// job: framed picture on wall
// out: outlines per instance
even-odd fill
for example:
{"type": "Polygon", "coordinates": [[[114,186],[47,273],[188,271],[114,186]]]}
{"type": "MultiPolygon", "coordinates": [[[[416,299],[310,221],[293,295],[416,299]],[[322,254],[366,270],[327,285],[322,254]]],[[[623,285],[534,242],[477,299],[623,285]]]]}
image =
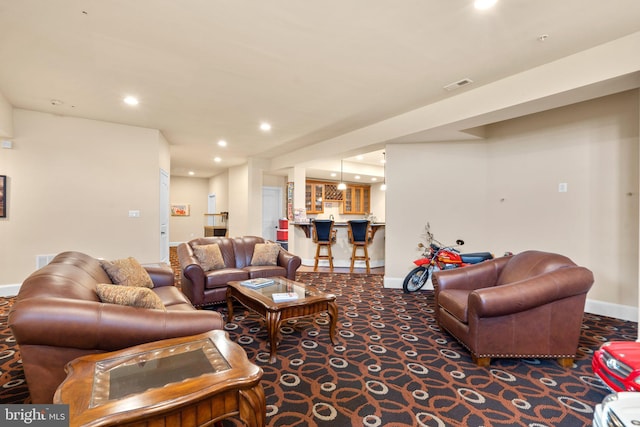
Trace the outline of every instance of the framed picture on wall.
{"type": "Polygon", "coordinates": [[[190,205],[188,204],[172,204],[171,207],[171,215],[174,216],[189,216],[190,214],[190,205]]]}
{"type": "Polygon", "coordinates": [[[288,182],[287,185],[287,217],[289,221],[293,220],[294,215],[293,214],[293,203],[294,187],[294,183],[292,182],[288,182]]]}
{"type": "Polygon", "coordinates": [[[6,218],[6,199],[7,195],[6,188],[6,176],[4,175],[0,175],[0,218],[6,218]]]}

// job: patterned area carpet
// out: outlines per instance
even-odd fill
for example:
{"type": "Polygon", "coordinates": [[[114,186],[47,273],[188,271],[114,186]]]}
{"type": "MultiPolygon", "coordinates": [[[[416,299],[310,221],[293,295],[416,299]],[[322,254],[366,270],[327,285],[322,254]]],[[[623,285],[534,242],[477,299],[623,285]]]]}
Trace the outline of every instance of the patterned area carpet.
{"type": "Polygon", "coordinates": [[[473,364],[467,351],[456,341],[436,326],[433,315],[433,292],[427,291],[408,295],[399,290],[382,288],[382,276],[339,274],[300,273],[299,280],[336,294],[340,309],[338,325],[339,345],[334,347],[330,344],[326,317],[293,321],[283,325],[277,363],[269,366],[264,321],[247,310],[226,326],[230,336],[244,347],[250,359],[263,368],[269,426],[460,426],[590,426],[594,407],[608,392],[593,374],[590,365],[593,351],[607,340],[636,340],[637,323],[590,315],[585,316],[579,351],[574,367],[569,369],[561,368],[555,360],[535,359],[495,359],[489,368],[479,368],[473,364]]]}
{"type": "MultiPolygon", "coordinates": [[[[608,392],[593,375],[590,365],[592,352],[607,340],[636,340],[637,323],[590,315],[585,315],[578,356],[573,368],[564,369],[555,360],[533,359],[496,359],[485,369],[474,365],[465,349],[435,324],[433,316],[433,292],[427,291],[407,295],[398,290],[383,288],[381,275],[299,273],[299,280],[337,295],[339,310],[337,345],[332,347],[328,334],[328,318],[322,315],[283,323],[277,361],[273,366],[268,363],[268,348],[264,320],[241,307],[234,308],[235,318],[226,327],[230,337],[245,349],[250,359],[264,370],[263,384],[267,403],[267,425],[272,426],[486,426],[590,426],[594,407],[608,392]]],[[[12,299],[0,299],[0,403],[29,403],[17,349],[5,322],[12,299]]],[[[223,426],[240,426],[239,421],[225,420],[223,426]]],[[[212,308],[226,314],[226,306],[212,308]]]]}

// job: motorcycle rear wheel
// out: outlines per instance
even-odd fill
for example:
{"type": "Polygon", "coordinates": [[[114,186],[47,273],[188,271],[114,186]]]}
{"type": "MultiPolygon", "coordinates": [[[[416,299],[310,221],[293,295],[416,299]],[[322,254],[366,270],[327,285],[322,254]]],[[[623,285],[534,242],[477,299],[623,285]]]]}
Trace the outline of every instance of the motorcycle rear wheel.
{"type": "Polygon", "coordinates": [[[420,266],[413,269],[406,277],[403,283],[403,289],[405,293],[413,292],[421,289],[431,276],[433,269],[433,265],[429,265],[425,266],[420,266]]]}

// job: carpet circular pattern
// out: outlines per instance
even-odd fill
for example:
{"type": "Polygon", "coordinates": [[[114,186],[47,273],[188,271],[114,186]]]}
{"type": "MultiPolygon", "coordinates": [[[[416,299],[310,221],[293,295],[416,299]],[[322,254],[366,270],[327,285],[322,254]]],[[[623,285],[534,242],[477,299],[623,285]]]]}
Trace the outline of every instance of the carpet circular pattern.
{"type": "MultiPolygon", "coordinates": [[[[250,360],[264,370],[263,383],[267,406],[267,426],[363,426],[367,427],[388,426],[505,426],[550,427],[591,425],[593,409],[609,392],[591,372],[592,353],[605,341],[616,340],[634,341],[637,336],[637,323],[589,314],[585,314],[577,356],[573,368],[562,368],[555,360],[537,359],[493,359],[488,369],[473,365],[468,351],[435,324],[433,292],[428,290],[405,295],[400,289],[384,289],[382,275],[309,273],[298,273],[297,280],[315,285],[321,290],[336,294],[339,310],[336,347],[330,343],[327,315],[320,315],[283,322],[280,329],[281,340],[276,363],[269,364],[265,322],[258,316],[240,306],[234,308],[235,318],[225,326],[230,337],[244,348],[250,360]]],[[[13,298],[0,298],[0,404],[30,403],[19,352],[7,324],[7,316],[13,298]]],[[[226,427],[242,425],[238,420],[230,419],[221,422],[226,427]]],[[[226,306],[211,307],[226,315],[226,306]]]]}
{"type": "MultiPolygon", "coordinates": [[[[486,426],[578,426],[591,424],[594,406],[609,392],[592,373],[590,362],[594,350],[607,340],[635,340],[638,324],[586,314],[578,352],[573,368],[563,368],[553,359],[493,359],[489,368],[476,367],[466,349],[435,324],[433,291],[405,294],[399,289],[385,289],[382,284],[383,277],[378,275],[299,273],[298,280],[336,295],[339,308],[337,345],[332,347],[328,334],[328,317],[324,315],[283,322],[280,331],[281,337],[276,364],[269,365],[267,338],[264,320],[242,307],[234,307],[235,317],[226,327],[232,339],[241,344],[251,360],[264,370],[263,382],[267,402],[267,424],[273,426],[486,426]]],[[[225,421],[225,425],[241,425],[233,421],[225,421]]],[[[226,315],[226,308],[216,308],[226,315]]]]}

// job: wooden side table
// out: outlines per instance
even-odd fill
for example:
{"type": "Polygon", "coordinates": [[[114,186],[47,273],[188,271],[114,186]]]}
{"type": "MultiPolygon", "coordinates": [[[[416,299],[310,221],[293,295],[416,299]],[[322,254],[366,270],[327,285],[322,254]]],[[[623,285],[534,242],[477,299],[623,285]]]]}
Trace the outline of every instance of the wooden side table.
{"type": "Polygon", "coordinates": [[[162,425],[166,427],[209,426],[225,418],[237,416],[249,427],[261,427],[265,425],[266,409],[264,391],[260,383],[263,373],[262,369],[249,362],[243,349],[237,344],[229,340],[227,332],[216,330],[207,333],[149,343],[114,352],[83,356],[70,362],[66,368],[68,376],[55,392],[54,403],[69,404],[70,426],[149,426],[162,425]]]}

